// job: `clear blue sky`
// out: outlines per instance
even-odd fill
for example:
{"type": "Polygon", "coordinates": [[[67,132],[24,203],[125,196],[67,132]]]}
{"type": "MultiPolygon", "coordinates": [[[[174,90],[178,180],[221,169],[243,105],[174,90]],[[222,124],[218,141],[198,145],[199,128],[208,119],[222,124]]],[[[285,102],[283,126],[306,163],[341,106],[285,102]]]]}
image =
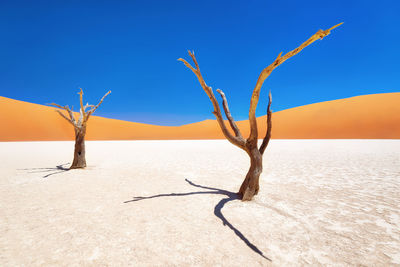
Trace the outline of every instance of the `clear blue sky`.
{"type": "Polygon", "coordinates": [[[279,52],[292,50],[321,28],[326,29],[340,22],[344,24],[323,40],[313,44],[275,70],[265,83],[261,95],[257,115],[265,115],[268,89],[273,93],[273,110],[275,111],[312,103],[359,95],[400,91],[400,1],[339,0],[289,1],[266,0],[261,1],[38,1],[0,1],[0,96],[41,104],[53,102],[78,106],[78,87],[84,88],[85,96],[90,103],[95,103],[108,89],[113,91],[97,111],[96,115],[133,121],[164,125],[178,125],[213,118],[211,103],[194,76],[177,58],[182,57],[188,59],[187,49],[194,50],[207,83],[215,89],[221,88],[227,96],[233,116],[238,120],[247,119],[251,92],[261,70],[272,62],[279,52]]]}

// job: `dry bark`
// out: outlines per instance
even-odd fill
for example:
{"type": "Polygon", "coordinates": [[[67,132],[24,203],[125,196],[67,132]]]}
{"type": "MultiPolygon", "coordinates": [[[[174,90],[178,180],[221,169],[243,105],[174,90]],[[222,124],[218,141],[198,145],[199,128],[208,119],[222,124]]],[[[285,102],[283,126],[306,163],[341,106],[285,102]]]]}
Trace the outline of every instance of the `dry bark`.
{"type": "Polygon", "coordinates": [[[104,99],[112,91],[108,91],[101,99],[97,105],[88,105],[90,104],[83,105],[83,91],[81,88],[79,94],[80,96],[80,115],[78,120],[76,120],[72,109],[69,108],[69,106],[63,106],[53,103],[50,104],[66,111],[68,116],[63,113],[59,110],[56,110],[61,116],[74,126],[75,136],[75,141],[74,156],[72,164],[69,169],[83,168],[86,167],[85,148],[85,139],[87,124],[89,118],[102,103],[104,99]]]}
{"type": "Polygon", "coordinates": [[[218,101],[216,99],[211,87],[207,85],[200,71],[199,65],[193,52],[189,51],[188,52],[194,63],[194,67],[184,59],[180,58],[178,60],[184,63],[197,77],[203,89],[211,101],[214,108],[213,112],[224,135],[228,141],[246,151],[250,158],[250,168],[238,192],[244,201],[251,200],[259,191],[259,178],[262,171],[262,161],[264,152],[267,147],[271,137],[272,127],[272,117],[271,106],[272,100],[271,91],[269,94],[269,100],[267,108],[267,127],[266,134],[259,149],[258,146],[258,132],[256,116],[256,110],[258,103],[261,88],[264,82],[275,68],[291,57],[299,53],[304,48],[319,39],[323,39],[325,36],[329,35],[331,30],[341,25],[341,23],[326,30],[319,30],[306,41],[298,47],[282,56],[282,51],[272,63],[261,72],[251,96],[249,113],[250,133],[247,139],[244,139],[230,112],[225,94],[219,89],[217,89],[222,98],[224,112],[231,128],[235,135],[229,131],[224,121],[218,101]]]}

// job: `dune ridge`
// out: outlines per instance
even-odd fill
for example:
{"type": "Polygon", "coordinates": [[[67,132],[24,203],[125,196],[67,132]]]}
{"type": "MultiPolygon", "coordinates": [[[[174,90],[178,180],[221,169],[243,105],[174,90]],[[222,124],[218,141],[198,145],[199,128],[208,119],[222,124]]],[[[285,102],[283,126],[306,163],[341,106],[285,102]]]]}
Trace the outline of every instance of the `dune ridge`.
{"type": "MultiPolygon", "coordinates": [[[[293,108],[273,113],[273,127],[272,138],[277,139],[400,139],[400,93],[385,93],[379,94],[365,95],[317,103],[293,108]]],[[[73,129],[69,123],[62,118],[55,112],[55,108],[12,99],[0,96],[0,124],[2,125],[0,133],[0,141],[51,141],[74,140],[73,129]]],[[[87,140],[169,140],[192,139],[220,139],[224,138],[215,120],[207,120],[181,126],[161,126],[145,124],[93,116],[88,123],[87,140]]],[[[266,116],[258,117],[259,135],[260,139],[264,136],[266,125],[266,116]]],[[[237,121],[238,126],[246,137],[249,132],[248,121],[237,121]]]]}

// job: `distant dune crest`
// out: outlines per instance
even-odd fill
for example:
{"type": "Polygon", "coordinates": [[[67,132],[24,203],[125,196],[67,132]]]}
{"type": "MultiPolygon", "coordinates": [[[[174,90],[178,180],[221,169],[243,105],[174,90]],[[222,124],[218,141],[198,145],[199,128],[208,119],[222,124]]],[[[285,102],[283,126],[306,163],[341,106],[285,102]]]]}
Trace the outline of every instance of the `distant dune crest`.
{"type": "MultiPolygon", "coordinates": [[[[273,113],[273,124],[272,139],[400,139],[400,93],[387,93],[360,96],[318,103],[289,109],[273,113]]],[[[0,133],[0,141],[39,141],[74,140],[74,133],[68,122],[64,120],[56,113],[54,108],[46,106],[0,97],[0,122],[2,126],[0,133]]],[[[87,132],[87,140],[146,140],[157,139],[161,140],[182,139],[224,139],[216,121],[210,120],[175,127],[167,126],[157,126],[92,116],[87,132]]],[[[266,123],[266,116],[258,117],[259,137],[261,138],[265,135],[266,123]]],[[[249,135],[249,128],[248,121],[238,121],[238,126],[244,135],[249,135]]]]}

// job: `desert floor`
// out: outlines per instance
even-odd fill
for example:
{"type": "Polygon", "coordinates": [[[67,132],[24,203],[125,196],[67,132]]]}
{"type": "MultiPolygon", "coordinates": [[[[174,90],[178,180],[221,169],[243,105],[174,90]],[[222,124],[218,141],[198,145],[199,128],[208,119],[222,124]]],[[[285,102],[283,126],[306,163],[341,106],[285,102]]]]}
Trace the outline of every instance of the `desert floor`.
{"type": "Polygon", "coordinates": [[[64,170],[72,160],[73,142],[20,142],[0,143],[0,266],[76,265],[206,266],[365,265],[369,266],[400,265],[400,140],[272,140],[264,158],[264,171],[261,177],[261,191],[252,202],[240,202],[235,195],[247,171],[249,162],[246,153],[224,140],[216,141],[94,141],[86,143],[88,168],[81,170],[64,170]]]}

